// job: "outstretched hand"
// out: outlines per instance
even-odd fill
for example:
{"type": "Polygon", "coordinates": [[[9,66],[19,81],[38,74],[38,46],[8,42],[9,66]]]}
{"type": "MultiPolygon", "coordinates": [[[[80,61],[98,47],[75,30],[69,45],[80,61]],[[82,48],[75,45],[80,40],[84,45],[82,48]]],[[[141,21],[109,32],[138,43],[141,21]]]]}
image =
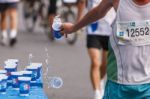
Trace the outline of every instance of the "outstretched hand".
{"type": "Polygon", "coordinates": [[[70,23],[63,23],[61,32],[63,36],[64,34],[66,38],[67,36],[67,35],[72,33],[75,32],[74,28],[74,24],[70,23]]]}

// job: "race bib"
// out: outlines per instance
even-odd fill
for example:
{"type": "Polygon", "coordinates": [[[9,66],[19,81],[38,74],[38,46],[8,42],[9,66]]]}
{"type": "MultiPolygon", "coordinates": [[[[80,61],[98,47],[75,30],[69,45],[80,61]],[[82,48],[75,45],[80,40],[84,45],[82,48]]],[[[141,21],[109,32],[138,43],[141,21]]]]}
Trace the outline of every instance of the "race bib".
{"type": "Polygon", "coordinates": [[[140,21],[120,22],[117,23],[117,35],[116,33],[118,40],[119,38],[118,44],[125,45],[130,44],[136,46],[149,45],[150,43],[150,20],[143,20],[145,21],[140,21]]]}

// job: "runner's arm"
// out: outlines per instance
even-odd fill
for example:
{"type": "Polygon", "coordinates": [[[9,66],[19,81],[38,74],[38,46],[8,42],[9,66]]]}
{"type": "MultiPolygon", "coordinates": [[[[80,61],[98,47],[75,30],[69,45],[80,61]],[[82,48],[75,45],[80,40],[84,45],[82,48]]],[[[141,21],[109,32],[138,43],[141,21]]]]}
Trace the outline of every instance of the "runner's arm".
{"type": "Polygon", "coordinates": [[[78,22],[74,25],[75,24],[68,23],[64,23],[63,26],[63,30],[60,32],[63,34],[69,34],[76,31],[89,24],[96,21],[97,20],[104,17],[105,15],[108,11],[113,5],[112,2],[111,2],[108,0],[103,0],[98,6],[94,8],[90,11],[78,22]]]}
{"type": "Polygon", "coordinates": [[[82,18],[83,14],[86,4],[86,1],[88,0],[78,0],[77,8],[78,12],[77,13],[77,17],[76,22],[77,22],[82,18]]]}

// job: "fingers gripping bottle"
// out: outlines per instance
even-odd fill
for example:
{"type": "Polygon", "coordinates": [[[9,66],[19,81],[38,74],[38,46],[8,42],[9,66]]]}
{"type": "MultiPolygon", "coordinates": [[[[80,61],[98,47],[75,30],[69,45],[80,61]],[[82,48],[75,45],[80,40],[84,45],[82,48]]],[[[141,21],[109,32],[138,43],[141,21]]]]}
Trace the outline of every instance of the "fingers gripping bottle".
{"type": "Polygon", "coordinates": [[[53,32],[53,34],[56,39],[60,39],[62,36],[62,34],[60,33],[62,25],[62,22],[60,16],[56,16],[54,19],[52,26],[53,32]]]}

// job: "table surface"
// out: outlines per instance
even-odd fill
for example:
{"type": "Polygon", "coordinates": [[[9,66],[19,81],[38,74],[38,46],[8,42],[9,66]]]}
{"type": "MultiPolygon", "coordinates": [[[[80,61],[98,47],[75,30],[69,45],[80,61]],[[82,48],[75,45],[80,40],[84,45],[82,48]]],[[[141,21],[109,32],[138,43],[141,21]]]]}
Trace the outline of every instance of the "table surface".
{"type": "Polygon", "coordinates": [[[16,90],[11,89],[13,88],[8,88],[6,94],[0,94],[0,98],[3,99],[48,99],[48,98],[43,89],[44,88],[38,87],[31,87],[30,91],[30,95],[26,97],[20,96],[19,93],[19,89],[18,91],[16,90]]]}

